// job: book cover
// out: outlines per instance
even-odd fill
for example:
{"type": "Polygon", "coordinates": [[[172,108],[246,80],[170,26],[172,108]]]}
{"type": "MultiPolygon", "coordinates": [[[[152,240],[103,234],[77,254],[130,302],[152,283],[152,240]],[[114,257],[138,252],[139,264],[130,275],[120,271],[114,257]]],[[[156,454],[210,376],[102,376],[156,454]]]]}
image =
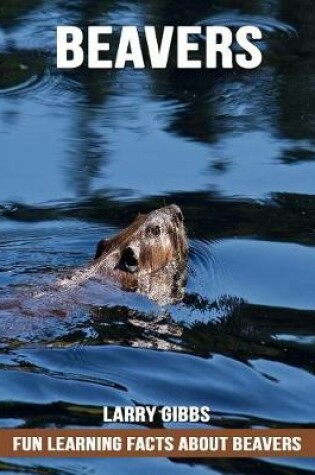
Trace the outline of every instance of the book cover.
{"type": "Polygon", "coordinates": [[[212,475],[244,474],[305,475],[315,470],[315,250],[315,61],[315,8],[309,0],[214,1],[132,0],[8,0],[0,6],[0,472],[11,474],[137,474],[212,475]]]}

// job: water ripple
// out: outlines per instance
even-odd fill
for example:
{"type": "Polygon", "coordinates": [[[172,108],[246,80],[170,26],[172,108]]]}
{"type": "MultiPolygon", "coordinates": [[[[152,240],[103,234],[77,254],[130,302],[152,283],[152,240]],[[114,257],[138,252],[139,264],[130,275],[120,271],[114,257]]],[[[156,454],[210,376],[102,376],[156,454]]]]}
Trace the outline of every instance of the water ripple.
{"type": "Polygon", "coordinates": [[[224,13],[215,15],[212,16],[199,22],[200,25],[220,25],[232,27],[239,27],[248,25],[252,25],[256,26],[262,30],[269,33],[275,33],[280,32],[284,33],[289,36],[297,36],[298,34],[296,29],[290,25],[270,17],[256,15],[242,14],[236,11],[233,11],[228,14],[224,13]]]}
{"type": "MultiPolygon", "coordinates": [[[[59,104],[65,107],[81,101],[80,86],[74,79],[61,74],[53,70],[51,66],[39,66],[35,64],[29,64],[24,61],[14,65],[16,72],[14,80],[6,81],[0,79],[0,97],[23,98],[31,96],[33,100],[38,101],[43,105],[49,105],[54,104],[55,107],[59,104]]],[[[1,72],[1,64],[0,67],[1,72]]]]}
{"type": "Polygon", "coordinates": [[[22,78],[22,81],[18,83],[11,86],[5,86],[0,88],[0,96],[7,96],[11,95],[24,94],[30,91],[35,91],[42,88],[46,88],[47,83],[49,83],[50,74],[46,71],[43,72],[43,74],[38,73],[32,73],[29,75],[27,75],[27,70],[28,68],[23,65],[20,65],[21,70],[25,70],[26,73],[24,78],[22,78]]]}

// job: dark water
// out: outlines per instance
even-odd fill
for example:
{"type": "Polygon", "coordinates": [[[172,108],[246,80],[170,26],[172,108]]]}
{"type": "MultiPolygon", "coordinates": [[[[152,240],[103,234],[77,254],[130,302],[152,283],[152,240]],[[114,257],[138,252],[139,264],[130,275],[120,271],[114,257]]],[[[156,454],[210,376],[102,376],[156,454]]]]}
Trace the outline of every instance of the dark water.
{"type": "MultiPolygon", "coordinates": [[[[0,292],[2,300],[37,285],[90,260],[98,240],[125,226],[137,213],[175,202],[183,208],[190,240],[189,278],[184,303],[162,308],[140,296],[115,290],[105,293],[91,286],[89,301],[67,320],[53,318],[1,320],[1,354],[0,427],[101,427],[101,406],[136,404],[173,405],[212,405],[212,427],[315,427],[315,75],[315,5],[311,0],[213,1],[103,1],[11,0],[0,5],[0,292]],[[256,71],[176,71],[172,66],[166,71],[62,72],[55,69],[55,27],[62,24],[165,25],[197,23],[236,26],[254,24],[263,30],[264,63],[256,71]]],[[[84,474],[88,473],[149,474],[305,474],[314,471],[314,460],[175,460],[28,460],[2,460],[0,470],[6,473],[84,474]]]]}

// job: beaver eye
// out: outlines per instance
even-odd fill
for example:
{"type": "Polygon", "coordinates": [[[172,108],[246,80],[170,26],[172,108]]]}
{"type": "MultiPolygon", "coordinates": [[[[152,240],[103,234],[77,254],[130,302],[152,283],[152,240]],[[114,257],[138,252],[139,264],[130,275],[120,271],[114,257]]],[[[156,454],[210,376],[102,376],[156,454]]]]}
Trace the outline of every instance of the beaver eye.
{"type": "Polygon", "coordinates": [[[157,225],[158,226],[154,226],[153,230],[153,234],[156,236],[160,235],[161,231],[159,226],[157,225]]]}
{"type": "Polygon", "coordinates": [[[137,258],[132,248],[128,247],[123,251],[118,267],[118,268],[126,272],[133,273],[137,272],[139,268],[139,263],[137,258]]]}
{"type": "Polygon", "coordinates": [[[156,225],[157,226],[151,226],[148,228],[147,229],[147,233],[150,234],[155,235],[153,236],[158,236],[162,233],[161,232],[160,226],[156,225]]]}

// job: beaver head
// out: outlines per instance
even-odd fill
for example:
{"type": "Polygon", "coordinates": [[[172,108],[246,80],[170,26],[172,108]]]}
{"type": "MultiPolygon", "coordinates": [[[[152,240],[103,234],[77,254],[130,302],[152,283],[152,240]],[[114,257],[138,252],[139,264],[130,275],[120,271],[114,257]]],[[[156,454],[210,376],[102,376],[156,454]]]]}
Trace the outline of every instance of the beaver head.
{"type": "Polygon", "coordinates": [[[168,282],[167,287],[170,283],[170,274],[177,274],[179,269],[185,267],[188,248],[183,215],[181,210],[178,206],[173,204],[144,215],[139,215],[131,225],[109,240],[102,240],[98,245],[95,259],[95,263],[101,272],[111,275],[120,282],[123,288],[127,290],[137,290],[152,297],[147,289],[154,287],[163,287],[161,279],[165,282],[166,276],[168,282]]]}

